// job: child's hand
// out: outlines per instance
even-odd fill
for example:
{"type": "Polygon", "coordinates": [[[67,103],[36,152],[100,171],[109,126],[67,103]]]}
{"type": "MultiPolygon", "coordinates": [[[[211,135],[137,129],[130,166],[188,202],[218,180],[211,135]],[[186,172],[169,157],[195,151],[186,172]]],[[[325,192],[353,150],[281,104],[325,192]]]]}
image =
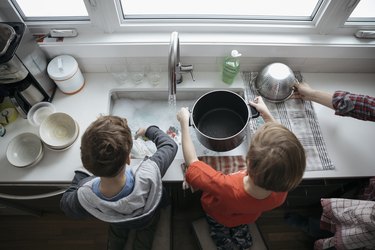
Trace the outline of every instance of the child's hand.
{"type": "Polygon", "coordinates": [[[255,107],[262,117],[266,122],[275,121],[275,120],[271,114],[268,108],[264,102],[262,97],[261,96],[257,96],[252,103],[252,101],[249,101],[250,105],[254,107],[255,107]]]}
{"type": "Polygon", "coordinates": [[[146,129],[147,128],[139,128],[136,132],[135,139],[136,139],[140,137],[145,137],[146,129]]]}
{"type": "Polygon", "coordinates": [[[190,117],[190,113],[187,107],[183,107],[178,111],[177,115],[177,119],[180,123],[181,125],[184,124],[188,124],[189,122],[190,117]]]}

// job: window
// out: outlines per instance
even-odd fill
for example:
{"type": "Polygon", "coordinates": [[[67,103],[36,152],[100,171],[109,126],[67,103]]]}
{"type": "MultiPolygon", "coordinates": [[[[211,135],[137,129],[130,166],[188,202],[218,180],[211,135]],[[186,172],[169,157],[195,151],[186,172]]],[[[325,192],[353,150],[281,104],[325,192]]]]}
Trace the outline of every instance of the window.
{"type": "Polygon", "coordinates": [[[47,20],[51,21],[62,20],[88,20],[88,14],[83,0],[63,0],[65,1],[57,0],[19,0],[11,0],[20,14],[25,21],[34,21],[47,20]]]}
{"type": "Polygon", "coordinates": [[[220,1],[206,1],[198,0],[182,1],[164,0],[153,1],[147,0],[121,0],[122,13],[125,20],[128,18],[169,18],[177,19],[182,18],[188,18],[192,19],[197,18],[205,19],[214,18],[221,19],[225,18],[240,19],[256,19],[275,20],[279,19],[298,20],[312,20],[322,0],[306,0],[302,1],[298,0],[242,0],[220,1]]]}
{"type": "Polygon", "coordinates": [[[349,17],[348,21],[354,22],[359,21],[363,22],[364,21],[371,21],[375,22],[375,1],[373,0],[361,0],[356,7],[349,17]]]}
{"type": "Polygon", "coordinates": [[[375,25],[375,0],[245,0],[218,1],[200,0],[179,1],[167,0],[41,0],[11,0],[9,1],[2,1],[2,5],[9,5],[9,9],[16,10],[33,32],[48,34],[51,28],[76,28],[79,34],[92,32],[92,34],[105,33],[119,33],[134,34],[141,32],[148,34],[154,34],[158,32],[171,32],[176,30],[187,33],[215,34],[220,33],[226,35],[230,33],[245,34],[266,34],[274,36],[276,34],[305,34],[314,35],[341,34],[352,35],[360,28],[372,29],[375,25]],[[364,17],[368,23],[363,24],[364,17]],[[346,25],[348,20],[351,25],[346,25]]]}

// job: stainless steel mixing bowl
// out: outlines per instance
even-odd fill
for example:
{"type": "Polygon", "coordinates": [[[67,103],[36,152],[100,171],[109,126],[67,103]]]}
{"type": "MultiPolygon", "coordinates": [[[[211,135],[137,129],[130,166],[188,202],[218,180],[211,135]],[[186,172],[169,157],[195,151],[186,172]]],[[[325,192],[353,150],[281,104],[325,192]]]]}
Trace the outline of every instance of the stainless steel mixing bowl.
{"type": "Polygon", "coordinates": [[[271,102],[282,102],[286,100],[291,97],[294,92],[294,86],[298,81],[295,76],[293,72],[287,65],[280,63],[273,63],[264,67],[259,73],[256,78],[255,83],[255,88],[259,95],[271,102]]]}

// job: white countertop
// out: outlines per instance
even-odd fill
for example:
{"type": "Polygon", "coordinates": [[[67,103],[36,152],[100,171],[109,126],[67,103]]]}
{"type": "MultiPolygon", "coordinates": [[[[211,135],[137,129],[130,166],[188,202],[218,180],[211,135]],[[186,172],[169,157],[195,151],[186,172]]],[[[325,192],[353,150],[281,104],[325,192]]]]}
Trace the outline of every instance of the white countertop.
{"type": "MultiPolygon", "coordinates": [[[[314,104],[315,109],[330,156],[336,168],[335,170],[323,171],[310,171],[305,173],[304,178],[308,179],[315,178],[356,177],[375,176],[375,168],[373,164],[375,160],[374,150],[375,146],[375,123],[356,120],[352,118],[346,118],[335,116],[333,111],[318,104],[314,104]]],[[[27,120],[20,118],[15,122],[6,126],[7,132],[5,136],[0,139],[0,184],[28,184],[32,183],[45,184],[68,184],[73,177],[75,169],[81,168],[80,153],[80,136],[69,150],[59,152],[52,151],[45,148],[45,154],[43,158],[37,165],[27,168],[14,168],[7,160],[5,154],[7,144],[15,135],[25,132],[31,132],[38,134],[37,129],[29,124],[27,120]]],[[[79,123],[81,136],[89,124],[101,114],[107,114],[109,109],[109,93],[112,88],[135,88],[130,82],[120,86],[108,73],[86,73],[85,78],[85,86],[80,92],[74,95],[66,95],[57,90],[53,103],[58,111],[69,113],[79,123]]],[[[330,91],[340,89],[375,96],[375,74],[336,74],[302,73],[305,79],[312,87],[330,91]]],[[[219,72],[195,72],[195,83],[187,76],[182,84],[178,85],[177,89],[186,87],[209,88],[238,88],[243,86],[242,80],[238,77],[234,83],[229,86],[221,82],[219,72]]],[[[183,177],[180,167],[182,160],[176,158],[164,177],[163,181],[181,181],[183,177]]],[[[156,88],[165,89],[167,102],[167,87],[165,74],[163,83],[156,88]]],[[[146,82],[136,87],[143,88],[151,88],[152,86],[146,82]]],[[[137,164],[138,160],[133,160],[131,164],[137,164]]]]}

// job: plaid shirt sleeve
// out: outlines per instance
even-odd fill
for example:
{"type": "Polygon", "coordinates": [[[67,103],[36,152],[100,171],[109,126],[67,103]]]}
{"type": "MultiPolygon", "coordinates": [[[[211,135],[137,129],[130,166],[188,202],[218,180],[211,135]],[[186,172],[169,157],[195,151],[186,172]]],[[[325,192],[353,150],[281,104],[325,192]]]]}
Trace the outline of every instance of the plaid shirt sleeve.
{"type": "Polygon", "coordinates": [[[336,91],[333,96],[332,101],[333,106],[335,110],[335,115],[345,116],[349,116],[358,119],[368,121],[375,121],[375,97],[365,96],[367,95],[354,94],[349,92],[343,91],[336,91]]]}

